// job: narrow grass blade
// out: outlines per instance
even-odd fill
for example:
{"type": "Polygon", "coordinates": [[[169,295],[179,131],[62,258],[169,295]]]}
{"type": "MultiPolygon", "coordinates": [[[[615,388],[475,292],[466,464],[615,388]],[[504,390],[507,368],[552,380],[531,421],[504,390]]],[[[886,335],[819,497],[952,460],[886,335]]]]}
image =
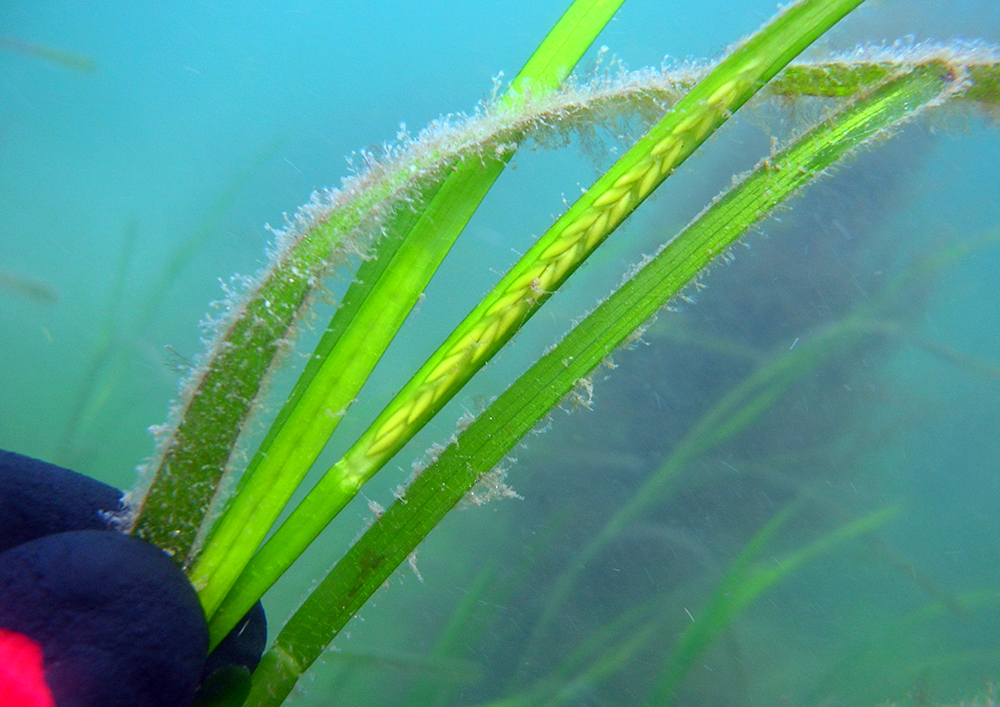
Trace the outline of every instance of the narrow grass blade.
{"type": "Polygon", "coordinates": [[[447,339],[340,460],[332,467],[246,567],[220,612],[209,624],[213,636],[222,636],[267,589],[371,477],[497,352],[538,308],[657,186],[765,83],[817,37],[855,7],[862,0],[805,0],[786,9],[729,55],[641,139],[549,229],[447,339]]]}
{"type": "Polygon", "coordinates": [[[802,340],[796,348],[789,351],[784,345],[778,354],[731,389],[709,408],[673,448],[664,460],[627,502],[615,511],[597,534],[578,551],[548,592],[538,619],[532,629],[532,637],[525,652],[529,661],[541,649],[545,635],[570,595],[581,572],[613,542],[632,520],[663,499],[668,489],[701,456],[748,428],[772,407],[781,394],[796,381],[831,358],[855,345],[861,336],[870,332],[870,322],[866,312],[855,312],[840,321],[802,340]]]}
{"type": "Polygon", "coordinates": [[[43,45],[25,42],[8,37],[0,37],[0,48],[36,57],[71,70],[87,73],[96,73],[98,69],[97,63],[90,57],[53,48],[43,45]]]}
{"type": "MultiPolygon", "coordinates": [[[[184,562],[223,477],[232,449],[265,380],[294,336],[296,321],[329,272],[344,265],[353,255],[368,252],[375,235],[411,203],[433,195],[452,167],[466,159],[502,154],[527,136],[565,131],[656,106],[672,105],[706,71],[683,67],[662,72],[641,72],[558,92],[550,100],[532,101],[519,112],[510,106],[502,118],[493,110],[455,125],[434,124],[414,141],[393,148],[380,157],[363,152],[365,167],[339,189],[318,193],[277,236],[269,266],[231,296],[226,313],[215,324],[215,336],[182,389],[167,424],[160,427],[158,451],[136,488],[129,495],[131,511],[127,520],[140,535],[162,547],[184,562]]],[[[974,95],[979,106],[998,102],[997,53],[989,48],[920,45],[884,53],[872,51],[800,66],[808,77],[768,92],[793,98],[799,95],[835,95],[838,84],[874,74],[872,64],[892,67],[891,74],[939,60],[957,75],[980,78],[963,97],[974,95]]]]}
{"type": "MultiPolygon", "coordinates": [[[[508,151],[501,156],[475,156],[458,162],[418,212],[402,211],[394,221],[392,234],[376,250],[374,264],[367,267],[345,297],[350,306],[335,316],[305,372],[247,470],[227,509],[218,521],[203,552],[190,573],[208,615],[213,614],[304,477],[464,227],[503,170],[512,153],[508,151]]],[[[500,114],[523,102],[527,93],[541,94],[552,91],[564,80],[624,0],[576,0],[556,24],[502,97],[498,107],[500,114]]]]}
{"type": "Polygon", "coordinates": [[[10,271],[0,270],[0,290],[5,290],[14,293],[32,301],[46,305],[53,305],[59,302],[58,292],[50,284],[10,271]]]}
{"type": "Polygon", "coordinates": [[[479,475],[492,468],[533,425],[597,365],[753,223],[853,151],[888,134],[901,123],[915,116],[921,107],[947,99],[956,88],[948,66],[929,65],[893,80],[834,116],[761,165],[739,185],[712,206],[516,382],[425,470],[334,568],[282,630],[255,680],[254,694],[291,689],[297,674],[304,670],[376,588],[471,487],[479,475]]]}
{"type": "Polygon", "coordinates": [[[721,633],[731,626],[741,612],[758,597],[807,562],[849,539],[872,531],[899,515],[899,509],[895,507],[886,508],[842,526],[777,562],[769,563],[762,566],[756,564],[761,551],[774,537],[787,520],[794,507],[789,507],[776,516],[758,532],[732,563],[703,610],[695,617],[694,622],[678,639],[667,663],[654,688],[649,704],[656,706],[669,704],[694,665],[721,633]]]}
{"type": "Polygon", "coordinates": [[[70,409],[69,420],[59,445],[58,457],[68,464],[73,444],[90,403],[94,400],[101,370],[106,366],[111,353],[127,275],[138,234],[138,223],[133,219],[126,228],[123,245],[115,271],[111,294],[106,305],[103,320],[97,334],[95,349],[82,378],[83,384],[77,392],[70,409]]]}

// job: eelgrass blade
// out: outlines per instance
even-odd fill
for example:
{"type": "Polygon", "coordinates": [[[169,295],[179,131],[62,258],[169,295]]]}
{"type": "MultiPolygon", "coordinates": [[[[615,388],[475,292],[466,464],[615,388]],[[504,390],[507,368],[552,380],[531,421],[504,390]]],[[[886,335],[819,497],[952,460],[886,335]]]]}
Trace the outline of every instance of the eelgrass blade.
{"type": "Polygon", "coordinates": [[[0,270],[0,290],[8,291],[38,303],[49,305],[56,304],[59,300],[59,295],[55,288],[44,282],[10,271],[0,270]]]}
{"type": "Polygon", "coordinates": [[[217,493],[237,439],[269,375],[294,336],[297,319],[329,274],[358,254],[366,252],[376,233],[413,194],[431,192],[463,153],[475,153],[496,136],[491,134],[472,145],[458,145],[443,155],[433,150],[392,152],[381,162],[372,158],[365,171],[346,181],[342,190],[316,193],[277,236],[268,267],[244,283],[245,293],[231,292],[208,349],[181,389],[180,398],[171,411],[171,420],[160,428],[158,453],[129,495],[130,514],[122,521],[137,535],[159,546],[185,565],[206,514],[217,493]]]}
{"type": "MultiPolygon", "coordinates": [[[[71,455],[74,442],[83,435],[81,428],[85,417],[95,416],[124,378],[127,365],[126,354],[112,350],[116,322],[139,226],[134,220],[127,228],[124,246],[116,269],[114,282],[95,349],[70,413],[69,420],[60,443],[60,456],[71,455]],[[98,378],[103,368],[107,369],[103,382],[98,378]]],[[[199,227],[191,232],[177,244],[160,273],[151,283],[134,314],[129,335],[132,339],[140,339],[163,306],[168,294],[182,273],[205,247],[254,172],[275,154],[282,141],[275,140],[261,151],[252,161],[233,178],[216,200],[207,216],[199,227]]]]}
{"type": "Polygon", "coordinates": [[[913,341],[917,347],[969,374],[1000,384],[1000,365],[974,357],[924,337],[918,337],[913,341]]]}
{"type": "Polygon", "coordinates": [[[977,101],[987,107],[995,108],[1000,106],[1000,64],[989,62],[984,62],[969,67],[969,78],[972,83],[966,96],[969,100],[977,101]]]}
{"type": "MultiPolygon", "coordinates": [[[[661,498],[664,490],[697,457],[744,429],[769,408],[781,392],[795,380],[836,353],[854,344],[858,337],[878,328],[863,309],[824,330],[760,368],[739,385],[732,389],[709,410],[671,451],[664,463],[656,470],[630,500],[615,512],[595,537],[581,549],[551,590],[535,628],[529,652],[538,648],[540,638],[556,616],[572,588],[581,569],[589,564],[621,531],[627,523],[661,498]]],[[[868,99],[863,99],[855,114],[830,119],[841,125],[860,129],[854,139],[863,140],[878,134],[867,130],[890,129],[895,121],[908,118],[906,100],[913,98],[912,111],[939,98],[942,91],[951,91],[952,82],[938,76],[947,76],[949,70],[943,63],[920,67],[915,73],[891,82],[868,99]],[[877,117],[878,124],[864,126],[872,108],[887,110],[877,117]]],[[[780,194],[781,173],[790,167],[803,177],[803,168],[812,176],[820,174],[829,164],[821,150],[812,156],[818,162],[799,162],[793,152],[809,150],[809,145],[800,141],[799,148],[788,149],[780,158],[764,163],[747,181],[761,180],[760,186],[766,190],[768,184],[780,194]]],[[[854,142],[849,139],[834,148],[838,150],[854,142]]],[[[741,198],[731,192],[722,201],[741,198]]],[[[770,196],[766,196],[765,208],[771,208],[770,196]]]]}
{"type": "Polygon", "coordinates": [[[566,704],[578,704],[580,699],[580,687],[597,685],[635,661],[637,655],[657,638],[657,634],[664,629],[664,614],[660,609],[662,597],[654,597],[595,630],[567,656],[553,673],[539,680],[525,691],[484,703],[479,703],[474,707],[555,707],[566,704]]]}
{"type": "Polygon", "coordinates": [[[701,416],[674,446],[666,458],[633,495],[613,513],[596,535],[579,549],[548,592],[525,651],[526,662],[530,663],[542,646],[546,633],[569,597],[579,576],[620,534],[632,520],[655,504],[662,502],[668,489],[700,457],[747,429],[771,408],[785,390],[802,377],[836,355],[856,345],[860,337],[871,332],[872,327],[867,312],[854,312],[842,320],[810,336],[803,336],[801,343],[790,351],[784,345],[778,354],[728,391],[701,416]]]}
{"type": "Polygon", "coordinates": [[[778,71],[863,0],[803,0],[785,9],[723,60],[548,229],[436,351],[342,458],[332,467],[253,558],[216,615],[211,615],[210,630],[213,637],[223,637],[253,603],[270,587],[364,484],[432,418],[638,205],[654,191],[682,162],[778,71]]]}
{"type": "MultiPolygon", "coordinates": [[[[698,458],[743,431],[768,410],[786,388],[830,359],[852,349],[862,337],[900,336],[899,323],[886,323],[882,318],[886,311],[892,312],[906,296],[904,289],[916,281],[926,282],[936,272],[968,252],[969,245],[963,244],[935,254],[887,285],[884,290],[839,320],[803,336],[801,342],[792,350],[784,346],[759,364],[755,371],[723,395],[684,435],[663,461],[626,503],[619,507],[593,539],[579,550],[551,590],[533,630],[535,635],[526,653],[530,662],[532,651],[538,649],[542,635],[568,598],[579,573],[613,541],[632,519],[662,500],[671,484],[698,458]]],[[[717,350],[720,346],[709,341],[717,350]]]]}
{"type": "MultiPolygon", "coordinates": [[[[204,551],[189,573],[210,618],[308,471],[464,227],[513,155],[509,150],[502,155],[476,155],[456,163],[417,212],[401,211],[393,222],[394,232],[378,247],[371,265],[366,265],[346,295],[347,307],[336,315],[290,397],[249,466],[231,502],[214,527],[204,551]]],[[[557,89],[625,0],[576,0],[553,27],[497,104],[498,114],[515,109],[530,96],[538,97],[557,89]]]]}
{"type": "Polygon", "coordinates": [[[43,45],[21,41],[8,37],[0,37],[0,49],[16,52],[36,57],[71,70],[87,73],[95,73],[99,70],[96,61],[89,56],[68,52],[43,45]]]}
{"type": "Polygon", "coordinates": [[[541,684],[530,691],[532,695],[542,692],[544,699],[530,699],[528,704],[552,706],[575,703],[579,696],[574,688],[580,685],[598,685],[606,678],[617,673],[635,660],[636,655],[655,641],[666,625],[662,596],[655,596],[640,605],[621,614],[583,639],[550,675],[540,680],[541,684]]]}
{"type": "MultiPolygon", "coordinates": [[[[892,622],[877,632],[867,631],[855,636],[843,652],[845,656],[825,673],[803,697],[802,704],[818,704],[834,695],[849,704],[872,704],[889,699],[891,691],[885,688],[889,674],[899,672],[897,666],[909,664],[913,658],[926,662],[929,655],[948,651],[948,645],[942,643],[942,633],[930,631],[930,626],[953,611],[948,604],[940,601],[932,601],[892,622]]],[[[979,612],[995,612],[1000,602],[995,588],[964,592],[954,598],[967,622],[990,621],[979,612]]],[[[920,669],[914,666],[909,675],[920,675],[920,669]]]]}
{"type": "Polygon", "coordinates": [[[899,507],[889,507],[841,526],[777,562],[759,566],[753,565],[760,553],[787,520],[794,505],[773,517],[754,537],[731,564],[703,610],[696,615],[693,623],[679,637],[652,693],[649,704],[655,706],[668,705],[693,666],[721,633],[731,626],[741,612],[758,597],[807,562],[846,540],[872,531],[899,515],[899,507]]]}
{"type": "Polygon", "coordinates": [[[440,457],[412,481],[401,500],[395,501],[334,567],[282,629],[256,672],[248,707],[279,705],[298,679],[360,607],[485,472],[497,464],[522,437],[602,361],[736,239],[778,205],[861,146],[887,134],[926,105],[948,97],[954,86],[940,66],[927,66],[897,79],[838,113],[763,164],[712,206],[534,365],[477,418],[440,457]]]}
{"type": "MultiPolygon", "coordinates": [[[[366,168],[337,191],[317,194],[278,237],[267,269],[249,282],[245,294],[231,294],[227,314],[216,326],[215,337],[182,389],[167,424],[160,427],[158,454],[131,495],[131,521],[139,534],[165,548],[183,563],[218,487],[236,440],[269,373],[294,334],[296,320],[314,292],[323,287],[324,275],[344,264],[352,254],[366,252],[388,219],[409,208],[410,203],[433,194],[452,166],[471,156],[499,155],[526,136],[551,130],[559,132],[645,107],[671,105],[706,71],[683,68],[659,73],[640,72],[609,82],[596,81],[581,92],[573,89],[559,93],[552,102],[533,103],[502,121],[495,112],[469,122],[456,133],[431,131],[406,148],[394,149],[376,160],[365,154],[366,168]]],[[[874,51],[803,65],[800,79],[780,87],[769,83],[769,94],[794,98],[801,95],[837,95],[838,85],[862,83],[860,77],[873,76],[872,64],[893,67],[893,72],[940,59],[978,81],[962,98],[972,98],[984,107],[1000,103],[1000,66],[995,49],[919,45],[886,53],[874,51]]]]}
{"type": "MultiPolygon", "coordinates": [[[[464,592],[457,606],[451,612],[447,623],[440,632],[429,655],[436,658],[445,658],[457,652],[462,638],[483,633],[495,616],[493,612],[482,610],[495,605],[489,600],[511,586],[514,578],[522,579],[525,571],[510,573],[503,580],[498,572],[498,562],[492,561],[487,563],[478,573],[472,585],[464,592]]],[[[421,675],[404,702],[409,707],[426,707],[446,703],[451,695],[459,686],[454,683],[443,683],[433,675],[421,675]]]]}
{"type": "Polygon", "coordinates": [[[70,411],[67,425],[62,434],[57,457],[67,464],[71,464],[70,457],[73,442],[82,423],[89,404],[95,396],[95,392],[101,371],[105,366],[111,353],[116,329],[116,321],[118,317],[129,267],[138,233],[138,223],[133,219],[126,227],[123,244],[119,257],[109,298],[106,304],[102,323],[97,333],[96,344],[87,367],[82,377],[82,385],[75,395],[70,411]]]}

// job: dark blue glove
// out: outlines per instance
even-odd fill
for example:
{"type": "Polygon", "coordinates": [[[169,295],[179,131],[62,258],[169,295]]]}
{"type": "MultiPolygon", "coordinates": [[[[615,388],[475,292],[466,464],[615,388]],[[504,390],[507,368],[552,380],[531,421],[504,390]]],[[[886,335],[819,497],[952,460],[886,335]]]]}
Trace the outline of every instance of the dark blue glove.
{"type": "Polygon", "coordinates": [[[208,628],[197,595],[181,569],[156,546],[109,529],[108,517],[121,508],[121,491],[71,471],[13,453],[0,451],[0,705],[11,707],[186,707],[193,702],[199,686],[216,671],[237,666],[251,673],[259,661],[266,639],[266,621],[259,603],[206,660],[208,628]]]}

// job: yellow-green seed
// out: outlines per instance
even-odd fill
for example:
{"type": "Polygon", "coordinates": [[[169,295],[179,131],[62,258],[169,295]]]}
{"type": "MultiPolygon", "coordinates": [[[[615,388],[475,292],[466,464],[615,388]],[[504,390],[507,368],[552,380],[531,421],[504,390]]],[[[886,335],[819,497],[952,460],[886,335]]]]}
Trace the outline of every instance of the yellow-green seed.
{"type": "Polygon", "coordinates": [[[664,154],[660,162],[659,171],[661,175],[666,175],[675,167],[679,160],[684,147],[683,142],[679,141],[673,146],[670,152],[664,154]]]}
{"type": "Polygon", "coordinates": [[[717,119],[718,113],[715,111],[710,111],[705,113],[693,132],[694,138],[699,141],[708,133],[717,119]]]}
{"type": "Polygon", "coordinates": [[[673,131],[673,135],[678,136],[692,132],[695,128],[702,120],[705,112],[701,110],[694,110],[676,125],[673,131]]]}
{"type": "Polygon", "coordinates": [[[473,358],[476,359],[476,353],[480,347],[487,347],[494,343],[498,333],[500,324],[500,318],[496,317],[491,320],[477,338],[475,348],[473,348],[473,358]]]}
{"type": "Polygon", "coordinates": [[[643,198],[653,191],[657,183],[657,179],[660,173],[660,163],[654,160],[644,175],[640,184],[638,193],[639,198],[643,198]]]}
{"type": "MultiPolygon", "coordinates": [[[[548,279],[553,283],[560,281],[565,274],[576,262],[576,258],[569,252],[566,256],[554,261],[550,264],[550,271],[548,279]]],[[[551,285],[547,284],[544,289],[548,290],[551,285]]]]}
{"type": "Polygon", "coordinates": [[[739,81],[735,78],[723,84],[712,93],[707,100],[707,104],[712,107],[718,109],[727,109],[732,103],[739,90],[739,81]]]}
{"type": "Polygon", "coordinates": [[[368,456],[372,456],[388,448],[400,435],[405,424],[411,406],[407,405],[402,407],[393,413],[389,418],[378,430],[375,435],[375,440],[369,447],[367,451],[368,456]]]}
{"type": "Polygon", "coordinates": [[[465,353],[464,349],[456,350],[453,349],[451,353],[436,366],[428,375],[426,381],[438,383],[443,379],[457,370],[465,353]]]}
{"type": "Polygon", "coordinates": [[[587,230],[600,213],[596,210],[590,209],[580,216],[565,228],[561,234],[561,238],[572,238],[587,230]]]}
{"type": "Polygon", "coordinates": [[[586,244],[588,250],[593,248],[603,237],[606,234],[609,217],[609,213],[605,210],[587,231],[586,244]]]}
{"type": "Polygon", "coordinates": [[[655,157],[673,150],[676,146],[681,144],[680,139],[675,135],[672,132],[668,137],[662,140],[655,145],[651,151],[651,155],[655,157]]]}
{"type": "Polygon", "coordinates": [[[632,201],[632,193],[630,192],[623,196],[623,198],[610,210],[610,221],[615,224],[619,223],[630,210],[630,208],[632,201]]]}
{"type": "Polygon", "coordinates": [[[525,313],[524,307],[511,307],[501,315],[501,325],[505,330],[508,329],[523,317],[525,313]]]}
{"type": "Polygon", "coordinates": [[[543,265],[536,262],[524,273],[508,287],[508,292],[518,292],[521,299],[529,295],[540,275],[543,265]]]}
{"type": "Polygon", "coordinates": [[[379,431],[380,436],[372,443],[366,451],[366,455],[370,457],[374,457],[389,449],[400,437],[404,429],[402,424],[390,430],[383,428],[379,431]]]}
{"type": "Polygon", "coordinates": [[[594,202],[593,206],[597,208],[603,208],[618,201],[622,195],[626,193],[630,190],[632,181],[623,186],[617,186],[606,191],[594,202]]]}
{"type": "Polygon", "coordinates": [[[484,343],[484,344],[478,346],[473,348],[471,352],[470,361],[472,364],[476,363],[486,355],[490,351],[490,346],[484,343]]]}
{"type": "Polygon", "coordinates": [[[413,405],[407,418],[407,423],[411,424],[421,416],[430,406],[434,399],[434,386],[427,386],[413,405]]]}
{"type": "Polygon", "coordinates": [[[578,241],[577,239],[563,235],[545,249],[540,256],[544,261],[562,256],[566,251],[572,249],[578,241]]]}
{"type": "Polygon", "coordinates": [[[642,166],[636,166],[624,175],[618,178],[613,185],[613,188],[620,189],[629,187],[640,178],[643,172],[642,166]]]}
{"type": "MultiPolygon", "coordinates": [[[[434,381],[435,388],[434,392],[435,400],[440,399],[449,389],[453,382],[457,379],[464,364],[464,359],[462,364],[456,364],[450,369],[444,372],[438,379],[434,381]]],[[[468,352],[463,350],[462,355],[463,360],[468,352]]]]}

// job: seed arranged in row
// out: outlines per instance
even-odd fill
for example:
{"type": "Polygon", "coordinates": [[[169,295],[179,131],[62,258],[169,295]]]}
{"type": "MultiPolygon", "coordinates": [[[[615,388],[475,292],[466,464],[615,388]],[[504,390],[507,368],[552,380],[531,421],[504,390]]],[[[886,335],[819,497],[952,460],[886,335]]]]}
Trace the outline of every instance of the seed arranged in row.
{"type": "Polygon", "coordinates": [[[536,254],[534,260],[516,274],[512,273],[502,282],[476,322],[466,329],[425,373],[423,381],[401,406],[390,415],[378,429],[366,453],[369,457],[378,456],[393,447],[432,406],[461,384],[460,380],[475,370],[500,341],[529,316],[540,300],[559,286],[571,270],[580,264],[677,166],[717,125],[725,120],[737,100],[751,85],[756,67],[752,66],[716,88],[704,102],[691,109],[665,136],[645,147],[646,154],[595,198],[590,206],[574,217],[567,215],[553,226],[554,237],[543,238],[527,255],[536,254]]]}

